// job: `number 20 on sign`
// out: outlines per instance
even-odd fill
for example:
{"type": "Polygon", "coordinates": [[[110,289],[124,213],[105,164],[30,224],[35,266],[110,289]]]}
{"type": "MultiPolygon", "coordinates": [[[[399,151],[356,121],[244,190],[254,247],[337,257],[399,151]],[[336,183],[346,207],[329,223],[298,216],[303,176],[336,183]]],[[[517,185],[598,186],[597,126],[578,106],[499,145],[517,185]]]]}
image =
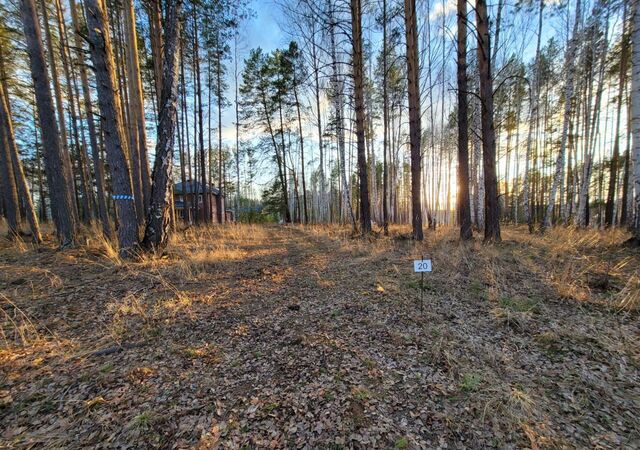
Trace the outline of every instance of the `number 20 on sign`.
{"type": "Polygon", "coordinates": [[[414,272],[418,273],[421,272],[432,272],[432,261],[429,259],[424,259],[420,260],[414,260],[414,272]]]}
{"type": "Polygon", "coordinates": [[[420,309],[422,314],[424,307],[423,297],[424,289],[424,272],[432,272],[432,263],[431,259],[426,259],[425,260],[423,256],[421,260],[414,260],[414,273],[421,273],[420,294],[420,309]]]}

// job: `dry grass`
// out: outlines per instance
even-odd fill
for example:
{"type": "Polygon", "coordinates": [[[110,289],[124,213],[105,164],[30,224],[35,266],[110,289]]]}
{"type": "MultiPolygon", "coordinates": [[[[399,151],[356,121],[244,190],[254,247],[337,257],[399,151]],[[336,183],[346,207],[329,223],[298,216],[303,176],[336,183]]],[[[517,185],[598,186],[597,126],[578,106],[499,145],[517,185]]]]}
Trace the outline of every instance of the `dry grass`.
{"type": "Polygon", "coordinates": [[[163,257],[142,256],[134,261],[121,261],[115,248],[95,230],[83,230],[80,246],[59,253],[51,237],[39,249],[28,243],[0,241],[0,313],[2,317],[0,419],[13,425],[0,439],[0,446],[79,447],[105,443],[147,448],[196,445],[263,446],[290,447],[298,438],[312,447],[371,447],[352,436],[371,436],[380,447],[422,448],[464,440],[476,447],[586,447],[618,448],[640,437],[631,400],[638,394],[639,353],[637,348],[640,254],[622,244],[628,236],[622,231],[555,229],[544,235],[529,235],[524,227],[505,227],[501,244],[484,246],[479,239],[460,244],[455,229],[442,228],[427,233],[422,244],[406,239],[410,228],[392,225],[390,237],[354,238],[347,226],[265,226],[237,224],[228,226],[192,227],[173,235],[163,257]],[[435,271],[426,277],[424,314],[418,306],[419,279],[412,271],[411,259],[432,257],[435,271]]]}

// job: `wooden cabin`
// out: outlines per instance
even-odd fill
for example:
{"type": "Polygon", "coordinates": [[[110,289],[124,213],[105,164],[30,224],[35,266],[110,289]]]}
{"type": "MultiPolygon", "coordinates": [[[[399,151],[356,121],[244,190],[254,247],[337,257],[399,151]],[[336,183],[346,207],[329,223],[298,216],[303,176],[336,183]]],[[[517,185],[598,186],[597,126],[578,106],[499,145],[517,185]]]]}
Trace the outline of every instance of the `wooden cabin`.
{"type": "Polygon", "coordinates": [[[194,180],[189,180],[184,183],[181,182],[174,184],[173,190],[175,211],[177,216],[188,222],[194,221],[197,213],[198,220],[203,221],[205,220],[204,202],[205,198],[211,206],[209,220],[215,223],[219,222],[217,212],[220,207],[226,213],[222,215],[222,222],[229,221],[233,221],[233,213],[225,209],[225,200],[219,189],[210,184],[203,189],[202,183],[194,180]],[[186,205],[188,205],[188,211],[186,211],[186,205]]]}

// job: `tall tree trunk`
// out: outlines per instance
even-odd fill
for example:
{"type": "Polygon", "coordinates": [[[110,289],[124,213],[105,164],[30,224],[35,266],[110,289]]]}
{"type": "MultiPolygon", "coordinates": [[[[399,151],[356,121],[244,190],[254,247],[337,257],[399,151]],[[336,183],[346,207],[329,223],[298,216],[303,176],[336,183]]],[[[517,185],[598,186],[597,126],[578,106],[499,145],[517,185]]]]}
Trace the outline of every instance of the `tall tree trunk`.
{"type": "Polygon", "coordinates": [[[359,181],[360,209],[360,221],[361,231],[363,235],[371,232],[371,219],[368,176],[368,171],[366,158],[365,135],[365,116],[362,41],[361,14],[361,7],[360,0],[351,0],[350,4],[351,8],[353,55],[353,70],[356,124],[357,154],[359,181]]]}
{"type": "Polygon", "coordinates": [[[154,164],[152,190],[150,208],[143,244],[146,248],[158,251],[165,247],[168,241],[169,233],[169,206],[171,199],[171,176],[176,123],[176,107],[178,84],[178,73],[180,53],[178,48],[180,37],[180,18],[181,0],[168,0],[164,34],[165,38],[161,100],[160,103],[158,133],[156,149],[156,158],[154,164]]]}
{"type": "Polygon", "coordinates": [[[422,220],[421,181],[421,165],[422,161],[421,152],[421,125],[418,50],[418,35],[415,0],[404,0],[406,43],[408,92],[409,114],[409,137],[411,161],[411,197],[412,237],[416,240],[423,240],[422,220]]]}
{"type": "Polygon", "coordinates": [[[490,242],[500,241],[499,207],[498,200],[496,166],[496,144],[493,114],[493,81],[491,68],[490,41],[486,0],[476,0],[476,21],[478,40],[478,64],[480,79],[480,93],[482,108],[482,127],[483,161],[485,188],[485,241],[490,242]]]}
{"type": "Polygon", "coordinates": [[[73,172],[68,145],[66,123],[63,104],[61,87],[59,81],[55,56],[48,15],[47,5],[44,0],[41,0],[41,6],[47,46],[49,63],[56,103],[56,109],[58,120],[60,136],[60,140],[62,145],[65,181],[68,185],[68,189],[74,198],[73,207],[73,214],[74,222],[78,222],[77,190],[75,184],[75,178],[73,172]]]}
{"type": "Polygon", "coordinates": [[[104,176],[104,169],[100,155],[100,148],[98,145],[98,141],[93,110],[93,104],[91,100],[91,92],[89,89],[89,78],[87,74],[86,64],[84,64],[84,55],[81,37],[81,26],[75,0],[69,0],[69,6],[71,10],[71,18],[74,30],[74,44],[77,58],[80,63],[78,65],[80,69],[80,81],[82,85],[82,89],[84,108],[85,113],[89,130],[89,142],[91,146],[91,158],[93,161],[93,168],[95,175],[97,195],[98,213],[102,227],[103,234],[110,240],[113,236],[113,232],[109,218],[109,213],[107,207],[107,201],[105,197],[106,187],[104,176]]]}
{"type": "Polygon", "coordinates": [[[468,137],[467,64],[466,60],[467,42],[467,13],[466,0],[457,0],[457,72],[458,94],[458,161],[457,182],[458,190],[457,203],[458,217],[460,228],[460,239],[467,240],[472,239],[472,232],[469,190],[469,170],[468,137]]]}
{"type": "Polygon", "coordinates": [[[492,52],[491,59],[497,67],[497,55],[499,48],[501,27],[501,23],[503,8],[504,8],[505,0],[498,0],[496,16],[494,37],[495,35],[494,44],[491,50],[492,52]]]}
{"type": "MultiPolygon", "coordinates": [[[[123,123],[121,101],[118,95],[113,52],[111,44],[109,27],[103,0],[84,0],[89,42],[92,60],[95,69],[96,81],[100,112],[105,119],[104,125],[106,154],[111,176],[111,182],[119,226],[117,231],[120,248],[120,254],[125,257],[131,256],[138,243],[138,231],[130,171],[129,165],[126,157],[127,151],[123,123]]],[[[141,195],[138,191],[134,195],[141,195]]]]}
{"type": "MultiPolygon", "coordinates": [[[[203,208],[204,218],[203,223],[208,224],[211,220],[210,210],[211,210],[209,190],[210,191],[207,179],[207,173],[205,160],[204,135],[202,96],[201,77],[199,51],[199,38],[197,18],[194,10],[193,22],[194,26],[194,49],[195,71],[194,76],[196,77],[194,89],[196,89],[197,96],[198,130],[198,140],[200,149],[199,153],[201,170],[200,174],[202,189],[203,208]]],[[[220,197],[222,197],[222,190],[220,192],[220,197]]]]}
{"type": "Polygon", "coordinates": [[[631,65],[632,69],[631,92],[631,109],[633,142],[633,158],[635,193],[635,219],[633,228],[633,232],[635,243],[640,245],[640,6],[638,1],[632,1],[632,33],[631,37],[632,47],[632,56],[631,65]]]}
{"type": "Polygon", "coordinates": [[[49,87],[49,77],[47,72],[41,33],[36,11],[34,0],[21,0],[21,14],[30,62],[31,73],[34,84],[38,114],[42,135],[45,170],[48,182],[51,202],[51,208],[60,242],[63,248],[74,244],[76,236],[76,223],[75,206],[69,184],[66,179],[65,158],[56,121],[53,100],[49,87]]]}
{"type": "MultiPolygon", "coordinates": [[[[278,110],[279,116],[279,122],[280,126],[279,131],[281,150],[281,159],[283,178],[283,192],[285,200],[286,209],[285,220],[286,223],[291,223],[291,216],[289,204],[289,188],[287,168],[286,145],[284,135],[283,104],[283,99],[281,95],[277,95],[278,110]]],[[[294,212],[294,222],[295,220],[295,210],[294,212]]],[[[279,83],[282,80],[278,80],[279,83]]],[[[295,179],[294,184],[295,186],[295,179]]]]}
{"type": "Polygon", "coordinates": [[[236,162],[236,194],[235,221],[239,222],[241,193],[240,190],[240,140],[239,136],[240,130],[239,102],[238,93],[239,76],[238,67],[238,35],[237,31],[234,35],[234,65],[235,87],[235,110],[236,122],[235,126],[236,136],[236,152],[235,156],[236,162]]]}
{"type": "Polygon", "coordinates": [[[191,183],[191,176],[189,142],[188,123],[188,116],[186,106],[186,86],[184,66],[184,50],[183,41],[180,39],[179,49],[180,57],[180,78],[179,82],[180,90],[180,112],[181,118],[178,130],[178,139],[183,138],[179,142],[181,154],[181,173],[182,189],[184,220],[189,226],[192,222],[192,216],[191,212],[192,206],[190,195],[188,192],[188,182],[191,183]]]}
{"type": "Polygon", "coordinates": [[[610,228],[614,223],[614,208],[617,195],[616,184],[618,176],[618,170],[620,151],[620,136],[621,114],[627,70],[627,50],[628,46],[627,21],[627,2],[624,2],[623,25],[622,40],[620,53],[619,84],[616,114],[616,120],[613,153],[610,165],[610,172],[608,190],[605,213],[605,226],[610,228]]]}
{"type": "Polygon", "coordinates": [[[32,110],[33,114],[34,140],[36,163],[36,167],[38,179],[39,207],[39,217],[41,221],[46,222],[48,219],[47,214],[46,199],[43,176],[44,171],[42,167],[42,163],[41,146],[38,139],[38,122],[39,122],[36,103],[34,99],[32,110]]]}
{"type": "MultiPolygon", "coordinates": [[[[6,128],[0,122],[0,190],[2,194],[3,208],[4,213],[8,226],[7,235],[9,239],[17,239],[19,235],[20,211],[16,183],[9,148],[9,141],[6,128]]],[[[1,102],[0,109],[4,109],[5,103],[3,97],[1,102]]],[[[0,83],[0,92],[2,88],[0,83]]]]}
{"type": "Polygon", "coordinates": [[[55,12],[58,31],[61,60],[67,88],[67,101],[72,129],[74,155],[76,160],[77,170],[80,176],[79,193],[81,195],[82,213],[82,219],[84,223],[90,224],[94,217],[94,205],[93,192],[90,186],[90,179],[89,170],[84,152],[84,148],[80,145],[78,121],[78,116],[76,112],[76,101],[73,90],[73,84],[77,80],[72,76],[71,65],[71,57],[67,40],[66,27],[64,21],[61,4],[59,0],[55,0],[55,12]]]}
{"type": "Polygon", "coordinates": [[[75,0],[69,0],[74,30],[74,43],[77,56],[83,93],[83,100],[87,123],[96,183],[98,212],[104,235],[108,238],[112,238],[113,232],[108,213],[106,198],[106,186],[104,174],[104,170],[97,139],[97,133],[86,67],[84,63],[84,58],[83,47],[81,39],[81,26],[76,5],[75,0]]]}
{"type": "Polygon", "coordinates": [[[633,169],[631,165],[631,128],[631,103],[629,94],[629,90],[627,87],[627,117],[626,142],[625,157],[623,181],[622,203],[621,207],[620,222],[619,222],[621,226],[631,226],[633,217],[633,200],[632,195],[633,187],[632,183],[633,179],[630,173],[633,169]]]}
{"type": "Polygon", "coordinates": [[[382,200],[383,206],[383,225],[384,235],[388,236],[389,231],[388,227],[389,219],[389,203],[388,199],[389,183],[388,162],[387,158],[388,150],[388,138],[389,132],[388,128],[389,118],[388,95],[388,82],[387,84],[388,70],[387,65],[388,57],[387,16],[387,0],[383,0],[383,11],[382,15],[383,27],[383,53],[382,57],[383,73],[382,81],[383,97],[383,196],[382,200]]]}
{"type": "Polygon", "coordinates": [[[523,204],[524,214],[530,233],[533,233],[533,220],[531,203],[530,172],[531,168],[530,163],[532,155],[532,146],[538,144],[533,142],[534,130],[536,129],[538,121],[540,77],[540,66],[541,56],[540,52],[541,46],[544,0],[539,0],[537,40],[536,49],[533,80],[530,84],[529,119],[525,161],[525,170],[523,184],[523,204]]]}
{"type": "Polygon", "coordinates": [[[341,220],[346,221],[348,215],[354,232],[357,230],[356,221],[351,202],[350,186],[346,170],[344,123],[344,114],[343,95],[344,86],[340,76],[339,62],[337,58],[336,41],[336,33],[335,29],[337,24],[334,14],[333,5],[333,1],[329,0],[329,29],[332,72],[331,78],[333,102],[334,102],[337,142],[340,171],[341,190],[342,196],[341,220]]]}
{"type": "MultiPolygon", "coordinates": [[[[553,212],[555,204],[555,200],[558,189],[562,184],[564,173],[566,155],[566,151],[573,98],[575,66],[574,62],[576,51],[579,28],[581,20],[581,0],[577,0],[576,5],[576,13],[572,36],[569,41],[565,59],[564,69],[566,76],[564,94],[564,112],[560,147],[555,165],[555,172],[553,176],[552,184],[549,194],[546,210],[541,226],[541,230],[552,226],[553,212]]],[[[559,196],[562,200],[562,191],[559,196]]]]}
{"type": "MultiPolygon", "coordinates": [[[[604,23],[604,30],[602,30],[601,47],[598,53],[597,49],[591,49],[595,58],[600,54],[600,64],[598,70],[598,78],[594,103],[591,109],[592,87],[592,76],[590,75],[589,91],[587,97],[587,104],[585,108],[586,117],[585,122],[585,133],[584,144],[585,152],[577,213],[576,224],[581,227],[585,227],[589,225],[589,191],[591,180],[595,147],[596,127],[599,122],[601,101],[604,88],[606,57],[608,46],[608,30],[609,10],[607,6],[604,23]]],[[[596,36],[598,29],[593,29],[592,36],[596,36]]]]}
{"type": "MultiPolygon", "coordinates": [[[[218,223],[223,223],[225,220],[225,213],[224,196],[226,195],[223,176],[223,161],[222,138],[222,113],[223,103],[222,80],[222,56],[219,50],[216,55],[216,85],[218,117],[218,186],[220,194],[217,198],[217,217],[218,223]]],[[[217,42],[220,46],[220,37],[218,33],[217,42]]]]}
{"type": "Polygon", "coordinates": [[[472,118],[473,124],[472,128],[473,130],[472,140],[473,148],[473,160],[472,169],[473,173],[472,178],[474,186],[473,207],[474,212],[473,217],[475,224],[478,229],[484,228],[485,222],[484,208],[485,194],[484,173],[482,169],[482,148],[480,136],[481,134],[481,107],[477,97],[473,97],[475,105],[472,118]]]}
{"type": "Polygon", "coordinates": [[[315,21],[312,33],[311,52],[313,69],[315,102],[317,118],[318,146],[319,146],[319,213],[320,221],[326,221],[330,220],[329,215],[327,193],[326,194],[325,160],[322,126],[322,122],[320,100],[321,93],[319,80],[320,74],[319,60],[317,54],[317,49],[315,39],[315,21]]]}
{"type": "MultiPolygon", "coordinates": [[[[180,177],[182,185],[182,192],[181,194],[182,198],[183,212],[182,218],[184,222],[188,224],[190,221],[190,212],[189,197],[186,192],[187,192],[186,163],[186,159],[184,145],[184,121],[176,119],[178,121],[176,129],[177,134],[179,155],[180,167],[180,177]]],[[[183,79],[180,77],[179,85],[183,85],[183,79]]]]}
{"type": "Polygon", "coordinates": [[[302,123],[301,111],[300,104],[298,96],[297,87],[298,80],[294,78],[297,76],[294,74],[293,87],[296,107],[298,122],[299,142],[300,146],[301,162],[302,191],[304,222],[306,225],[309,221],[309,217],[307,203],[305,171],[304,148],[304,141],[302,123]]]}
{"type": "Polygon", "coordinates": [[[149,22],[149,29],[153,67],[155,85],[156,101],[158,104],[158,109],[161,109],[161,97],[163,77],[163,53],[162,18],[160,8],[161,0],[148,0],[146,3],[149,22]]]}
{"type": "Polygon", "coordinates": [[[1,134],[4,134],[8,146],[9,158],[19,197],[24,207],[24,211],[32,234],[32,238],[35,243],[40,243],[42,240],[38,219],[33,204],[30,191],[19,155],[16,143],[10,106],[8,92],[8,86],[4,64],[4,55],[0,48],[0,76],[2,80],[0,83],[0,146],[3,139],[1,134]]]}
{"type": "Polygon", "coordinates": [[[138,194],[135,202],[139,226],[143,225],[149,201],[150,189],[150,179],[146,143],[146,131],[143,93],[138,51],[135,13],[133,0],[127,0],[123,3],[125,35],[126,40],[125,53],[129,99],[129,114],[131,133],[130,151],[131,155],[133,188],[138,194]]]}

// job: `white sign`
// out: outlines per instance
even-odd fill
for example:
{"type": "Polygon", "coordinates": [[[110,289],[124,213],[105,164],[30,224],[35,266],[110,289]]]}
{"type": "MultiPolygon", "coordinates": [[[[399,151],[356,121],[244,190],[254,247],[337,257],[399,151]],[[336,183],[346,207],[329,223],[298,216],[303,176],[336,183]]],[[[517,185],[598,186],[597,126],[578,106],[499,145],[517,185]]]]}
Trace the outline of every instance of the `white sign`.
{"type": "Polygon", "coordinates": [[[432,262],[429,258],[424,260],[414,260],[414,272],[432,272],[432,262]]]}

